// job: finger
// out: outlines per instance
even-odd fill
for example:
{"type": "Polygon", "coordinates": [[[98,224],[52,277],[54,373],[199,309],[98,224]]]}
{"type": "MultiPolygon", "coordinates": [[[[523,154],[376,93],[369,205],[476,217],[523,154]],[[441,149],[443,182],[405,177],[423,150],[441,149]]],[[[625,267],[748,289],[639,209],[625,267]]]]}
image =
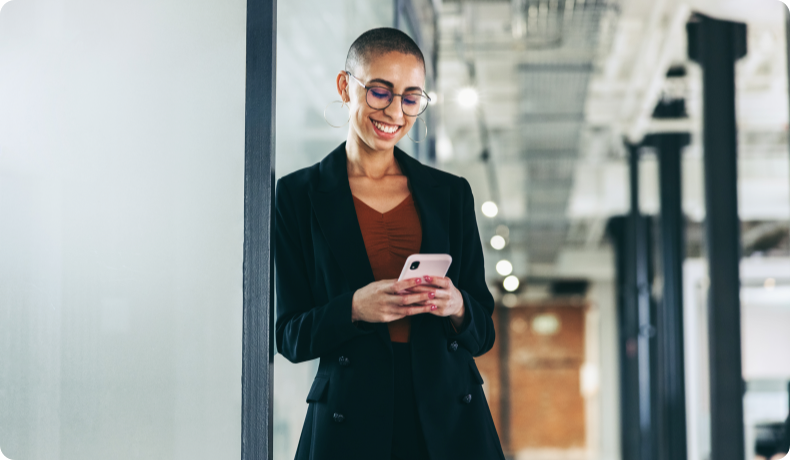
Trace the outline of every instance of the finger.
{"type": "Polygon", "coordinates": [[[437,299],[450,299],[452,295],[450,291],[446,289],[439,289],[433,288],[434,294],[434,298],[437,299]]]}
{"type": "Polygon", "coordinates": [[[400,293],[402,295],[407,295],[415,293],[424,293],[422,292],[434,293],[432,298],[429,294],[429,299],[443,299],[448,300],[452,298],[452,294],[450,290],[440,289],[428,286],[420,286],[418,291],[416,287],[400,293]]]}
{"type": "MultiPolygon", "coordinates": [[[[424,307],[426,306],[430,307],[431,305],[435,305],[435,301],[431,299],[427,300],[408,305],[408,307],[420,306],[424,307]]],[[[403,306],[399,308],[402,309],[407,308],[406,306],[403,306]]]]}
{"type": "Polygon", "coordinates": [[[405,317],[406,315],[402,308],[398,308],[397,310],[394,309],[388,313],[383,317],[383,322],[387,323],[390,322],[396,321],[405,317]]]}
{"type": "Polygon", "coordinates": [[[432,311],[430,305],[426,306],[411,306],[402,308],[406,316],[410,316],[423,313],[427,313],[432,311]]]}
{"type": "Polygon", "coordinates": [[[428,292],[422,293],[411,294],[399,296],[397,303],[400,303],[402,305],[409,305],[429,300],[435,298],[435,294],[432,292],[428,292]]]}
{"type": "Polygon", "coordinates": [[[423,284],[423,278],[411,278],[404,280],[400,281],[396,281],[390,286],[389,293],[397,293],[406,289],[414,287],[423,284]]]}
{"type": "MultiPolygon", "coordinates": [[[[410,304],[408,304],[408,307],[421,306],[435,306],[437,310],[440,310],[447,307],[449,305],[450,299],[445,299],[433,298],[435,299],[430,299],[410,304]]],[[[401,309],[406,308],[404,305],[401,309]]]]}
{"type": "Polygon", "coordinates": [[[451,280],[446,277],[433,277],[426,275],[424,278],[425,283],[442,288],[449,288],[451,285],[451,280]]]}
{"type": "Polygon", "coordinates": [[[423,285],[418,285],[407,289],[403,291],[400,292],[402,293],[413,293],[432,292],[437,291],[437,288],[429,285],[421,284],[423,285]]]}

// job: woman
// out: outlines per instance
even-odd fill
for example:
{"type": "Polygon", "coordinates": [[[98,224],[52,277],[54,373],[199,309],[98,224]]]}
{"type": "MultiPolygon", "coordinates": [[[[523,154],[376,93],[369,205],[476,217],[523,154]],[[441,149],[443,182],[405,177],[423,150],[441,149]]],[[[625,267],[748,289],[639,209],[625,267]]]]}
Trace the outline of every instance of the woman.
{"type": "Polygon", "coordinates": [[[350,115],[347,140],[317,164],[285,176],[277,182],[275,242],[277,301],[276,338],[279,352],[293,363],[320,358],[319,368],[307,398],[309,405],[296,455],[296,460],[410,460],[505,459],[482,389],[482,379],[473,358],[490,350],[494,342],[493,299],[485,284],[483,253],[475,219],[472,193],[467,180],[424,166],[394,146],[408,132],[427,105],[424,59],[416,43],[397,29],[383,28],[365,32],[351,46],[344,70],[337,75],[337,90],[350,115]],[[407,256],[416,253],[448,253],[454,259],[446,277],[396,281],[407,256]]]}

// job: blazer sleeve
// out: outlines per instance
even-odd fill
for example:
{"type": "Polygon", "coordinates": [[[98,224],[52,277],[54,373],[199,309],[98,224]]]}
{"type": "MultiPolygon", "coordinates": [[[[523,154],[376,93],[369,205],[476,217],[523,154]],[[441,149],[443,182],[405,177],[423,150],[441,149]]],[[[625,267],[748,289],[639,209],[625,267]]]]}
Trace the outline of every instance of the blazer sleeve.
{"type": "Polygon", "coordinates": [[[494,306],[494,300],[486,284],[483,251],[475,214],[474,200],[471,188],[467,180],[462,177],[462,252],[460,273],[457,287],[461,293],[464,300],[465,311],[464,320],[456,332],[448,317],[446,330],[449,336],[471,351],[473,356],[479,356],[492,349],[495,339],[495,333],[492,317],[494,306]]]}
{"type": "Polygon", "coordinates": [[[280,180],[277,185],[275,199],[275,268],[277,311],[276,326],[276,343],[278,351],[289,361],[296,363],[314,359],[330,352],[342,343],[360,335],[372,333],[370,329],[362,329],[353,324],[351,319],[353,290],[334,298],[324,305],[315,305],[307,270],[305,254],[300,239],[301,234],[297,217],[298,208],[285,181],[280,180]]]}

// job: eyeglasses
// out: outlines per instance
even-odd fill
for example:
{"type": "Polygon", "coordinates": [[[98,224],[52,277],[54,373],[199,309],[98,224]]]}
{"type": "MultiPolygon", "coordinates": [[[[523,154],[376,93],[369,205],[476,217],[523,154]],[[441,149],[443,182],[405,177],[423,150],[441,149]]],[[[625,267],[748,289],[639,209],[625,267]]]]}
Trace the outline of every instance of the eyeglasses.
{"type": "Polygon", "coordinates": [[[349,76],[361,86],[366,89],[366,101],[370,108],[379,110],[384,109],[390,106],[395,96],[400,96],[402,109],[405,116],[416,117],[425,111],[431,99],[422,90],[418,91],[413,91],[403,94],[397,94],[385,87],[381,86],[367,86],[347,71],[345,71],[349,76]]]}

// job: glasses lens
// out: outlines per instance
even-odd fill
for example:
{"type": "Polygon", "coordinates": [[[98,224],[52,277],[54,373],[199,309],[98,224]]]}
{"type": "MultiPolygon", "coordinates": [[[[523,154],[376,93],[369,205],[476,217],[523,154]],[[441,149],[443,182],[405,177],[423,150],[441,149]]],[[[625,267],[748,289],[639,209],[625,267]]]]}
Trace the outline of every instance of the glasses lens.
{"type": "Polygon", "coordinates": [[[421,114],[427,107],[428,103],[428,99],[424,95],[420,93],[409,93],[404,96],[402,101],[403,113],[407,115],[414,116],[421,114]]]}
{"type": "Polygon", "coordinates": [[[387,107],[390,103],[393,97],[393,93],[389,90],[385,88],[381,87],[370,87],[367,92],[367,102],[371,108],[379,109],[387,107]]]}

